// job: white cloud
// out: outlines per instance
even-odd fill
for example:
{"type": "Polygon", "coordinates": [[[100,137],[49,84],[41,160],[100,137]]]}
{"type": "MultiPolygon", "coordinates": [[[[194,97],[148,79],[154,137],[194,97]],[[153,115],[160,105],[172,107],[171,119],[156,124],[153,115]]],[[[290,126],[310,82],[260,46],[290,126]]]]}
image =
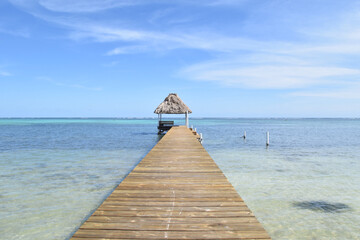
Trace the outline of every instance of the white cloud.
{"type": "Polygon", "coordinates": [[[8,0],[18,6],[29,8],[39,7],[39,6],[47,10],[55,12],[72,13],[90,13],[112,9],[116,8],[132,6],[154,4],[159,4],[168,5],[170,4],[179,6],[180,5],[192,5],[213,6],[215,7],[221,5],[237,5],[248,0],[244,0],[200,0],[196,1],[186,0],[173,0],[170,2],[166,0],[75,0],[77,1],[71,0],[8,0]]]}
{"type": "MultiPolygon", "coordinates": [[[[214,60],[194,64],[181,70],[180,75],[193,80],[215,82],[224,85],[244,88],[265,89],[305,89],[314,86],[333,86],[338,85],[343,88],[349,81],[360,82],[360,67],[358,63],[360,58],[359,31],[359,21],[343,22],[344,18],[339,18],[339,24],[325,30],[320,29],[315,26],[307,30],[303,36],[308,40],[304,41],[255,41],[250,39],[241,42],[233,41],[236,39],[226,39],[229,41],[221,41],[222,46],[217,45],[211,37],[208,46],[215,46],[229,54],[221,55],[214,60]]],[[[311,91],[298,92],[296,96],[333,97],[342,97],[357,98],[357,93],[352,89],[345,88],[340,91],[315,92],[311,91]]]]}
{"type": "MultiPolygon", "coordinates": [[[[73,1],[67,0],[63,3],[59,0],[9,0],[14,4],[21,7],[34,16],[48,22],[54,23],[69,29],[69,38],[77,41],[86,39],[101,42],[142,42],[143,49],[144,51],[157,49],[161,51],[182,48],[187,48],[219,52],[231,52],[237,50],[258,49],[260,44],[264,45],[264,43],[242,37],[228,37],[209,30],[201,31],[198,29],[182,31],[170,30],[155,31],[130,28],[127,23],[119,24],[118,20],[113,23],[109,22],[93,21],[80,15],[64,15],[52,14],[39,8],[39,4],[53,5],[61,8],[70,5],[77,9],[77,5],[101,6],[105,5],[110,7],[113,4],[125,5],[129,1],[101,1],[91,0],[90,2],[83,0],[73,1]]],[[[177,5],[194,4],[206,6],[214,4],[219,6],[220,2],[216,0],[208,1],[203,0],[195,3],[192,1],[174,1],[177,5]]],[[[236,4],[243,1],[225,1],[223,5],[236,4]]],[[[131,3],[134,4],[145,4],[149,2],[140,0],[131,3]]],[[[168,4],[167,0],[149,1],[151,2],[164,3],[168,4]]],[[[169,19],[167,22],[183,21],[176,18],[177,19],[169,19]]],[[[158,11],[160,17],[166,13],[158,11]]],[[[139,48],[133,48],[138,52],[139,48]]]]}
{"type": "Polygon", "coordinates": [[[346,68],[328,67],[301,66],[288,64],[276,65],[266,65],[262,64],[259,66],[243,66],[241,62],[234,62],[230,63],[228,62],[216,62],[194,65],[183,70],[180,74],[201,81],[210,81],[219,83],[225,85],[244,88],[267,89],[294,89],[326,84],[332,84],[339,82],[331,79],[334,77],[341,76],[360,76],[360,70],[346,68]]]}
{"type": "Polygon", "coordinates": [[[327,98],[348,99],[360,99],[360,84],[356,83],[354,83],[349,86],[336,89],[328,90],[321,90],[313,91],[315,90],[300,91],[296,91],[289,94],[289,96],[304,97],[327,98]]]}
{"type": "MultiPolygon", "coordinates": [[[[168,36],[164,34],[160,33],[143,31],[137,30],[133,30],[117,27],[102,26],[102,25],[87,23],[78,23],[80,24],[70,26],[75,30],[70,35],[71,38],[76,40],[87,39],[92,39],[96,41],[103,42],[125,41],[129,42],[136,41],[143,41],[160,40],[168,38],[168,36]]],[[[68,22],[63,21],[62,24],[64,25],[68,25],[68,22]]]]}
{"type": "Polygon", "coordinates": [[[121,62],[117,61],[110,61],[112,62],[103,63],[102,66],[105,67],[115,67],[116,66],[121,62]]]}
{"type": "Polygon", "coordinates": [[[6,76],[4,77],[8,76],[11,76],[12,74],[8,72],[0,70],[0,76],[6,76]]]}
{"type": "MultiPolygon", "coordinates": [[[[96,21],[75,12],[93,12],[133,5],[140,5],[152,3],[165,4],[165,9],[157,8],[151,16],[150,21],[160,23],[166,17],[166,23],[177,20],[171,18],[174,5],[195,4],[204,6],[231,5],[238,5],[244,2],[235,0],[221,1],[173,1],[170,9],[168,1],[158,0],[147,1],[143,0],[130,1],[124,0],[106,0],[102,1],[88,0],[71,1],[67,0],[33,0],[31,5],[27,0],[11,0],[12,2],[25,8],[35,16],[42,19],[62,26],[69,30],[69,38],[79,41],[86,40],[104,43],[109,42],[119,42],[119,47],[110,50],[105,54],[112,55],[138,53],[156,51],[167,51],[175,49],[194,49],[211,53],[213,60],[191,65],[181,70],[181,75],[193,80],[215,82],[219,84],[246,88],[273,89],[302,89],[314,86],[332,86],[350,80],[355,81],[360,75],[356,62],[359,62],[360,47],[358,43],[360,39],[360,15],[358,11],[348,12],[332,16],[333,21],[328,24],[312,25],[302,25],[301,14],[292,15],[292,11],[287,11],[290,2],[277,13],[281,18],[277,24],[288,24],[283,28],[291,31],[284,36],[278,33],[262,38],[255,35],[238,33],[234,34],[226,34],[218,29],[199,29],[190,27],[178,30],[164,27],[152,29],[140,24],[127,24],[121,21],[121,16],[115,21],[96,21]],[[347,60],[354,59],[351,64],[342,62],[342,55],[347,55],[347,60]],[[58,12],[75,13],[71,15],[51,14],[52,11],[58,12]],[[292,23],[280,22],[281,19],[288,20],[292,23]],[[290,37],[291,33],[295,36],[290,37]]],[[[265,6],[274,7],[265,10],[268,12],[275,11],[279,3],[268,2],[265,6]]],[[[267,26],[260,17],[253,26],[257,26],[258,21],[267,26]]],[[[149,20],[148,15],[143,18],[142,23],[149,20]]],[[[240,27],[247,27],[234,25],[234,28],[240,27]]],[[[315,19],[321,19],[320,15],[315,19]]]]}
{"type": "Polygon", "coordinates": [[[3,69],[5,68],[4,64],[2,67],[0,64],[0,76],[6,77],[11,76],[13,75],[9,72],[3,69]]]}
{"type": "Polygon", "coordinates": [[[154,24],[162,20],[166,17],[167,17],[175,11],[177,10],[174,8],[164,8],[166,9],[157,10],[153,12],[148,20],[150,23],[154,24]]]}
{"type": "Polygon", "coordinates": [[[96,91],[100,91],[103,89],[100,87],[89,87],[81,84],[75,83],[65,83],[53,80],[52,78],[46,77],[37,77],[38,80],[45,81],[57,86],[72,88],[82,89],[87,90],[96,91]]]}
{"type": "Polygon", "coordinates": [[[69,0],[8,0],[12,3],[22,7],[42,7],[50,11],[57,12],[73,13],[88,12],[95,12],[115,8],[128,6],[135,5],[145,1],[137,0],[100,0],[102,1],[96,0],[75,0],[77,1],[69,0]]]}
{"type": "Polygon", "coordinates": [[[249,2],[246,0],[215,0],[211,1],[208,1],[208,5],[211,6],[218,6],[222,5],[222,6],[226,5],[230,5],[230,6],[242,4],[245,2],[249,2]]]}
{"type": "Polygon", "coordinates": [[[21,36],[19,37],[29,38],[30,36],[30,32],[26,29],[11,29],[10,27],[0,26],[0,33],[3,33],[15,36],[21,36]]]}
{"type": "Polygon", "coordinates": [[[112,50],[107,53],[107,55],[111,55],[128,54],[137,53],[146,51],[150,51],[150,50],[147,46],[137,45],[132,45],[134,46],[119,47],[112,50]]]}

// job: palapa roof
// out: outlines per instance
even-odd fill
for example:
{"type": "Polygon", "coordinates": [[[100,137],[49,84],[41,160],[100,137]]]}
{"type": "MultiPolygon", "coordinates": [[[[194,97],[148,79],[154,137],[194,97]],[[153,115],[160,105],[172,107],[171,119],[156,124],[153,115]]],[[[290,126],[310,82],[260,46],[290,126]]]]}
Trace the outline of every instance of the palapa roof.
{"type": "Polygon", "coordinates": [[[176,93],[170,93],[160,105],[155,109],[154,113],[159,114],[185,114],[186,112],[191,113],[193,113],[192,112],[186,104],[178,97],[176,93]]]}

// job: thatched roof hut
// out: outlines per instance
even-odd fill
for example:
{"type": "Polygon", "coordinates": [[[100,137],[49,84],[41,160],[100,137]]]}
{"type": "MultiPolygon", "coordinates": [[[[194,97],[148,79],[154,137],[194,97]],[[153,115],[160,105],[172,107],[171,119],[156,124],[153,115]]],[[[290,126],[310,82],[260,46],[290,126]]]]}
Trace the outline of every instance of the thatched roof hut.
{"type": "Polygon", "coordinates": [[[192,113],[192,112],[186,104],[180,99],[176,93],[170,93],[160,105],[155,109],[154,113],[159,114],[183,114],[192,113]]]}

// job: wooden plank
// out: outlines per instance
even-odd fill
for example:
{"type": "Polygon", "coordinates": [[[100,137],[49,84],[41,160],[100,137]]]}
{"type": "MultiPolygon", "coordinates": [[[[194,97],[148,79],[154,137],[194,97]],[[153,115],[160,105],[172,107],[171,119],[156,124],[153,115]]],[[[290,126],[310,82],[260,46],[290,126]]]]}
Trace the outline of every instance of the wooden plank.
{"type": "Polygon", "coordinates": [[[248,210],[248,209],[246,205],[233,207],[229,207],[225,208],[221,206],[219,207],[212,207],[188,206],[190,207],[181,206],[177,207],[173,206],[156,206],[158,207],[152,206],[128,206],[109,204],[102,204],[97,210],[108,211],[118,210],[123,211],[172,211],[193,212],[228,212],[241,211],[248,210]]]}
{"type": "MultiPolygon", "coordinates": [[[[134,238],[107,238],[99,237],[101,238],[96,237],[88,238],[84,237],[86,238],[80,237],[74,237],[70,239],[75,240],[82,240],[86,239],[97,240],[134,240],[134,238]]],[[[254,240],[268,240],[272,238],[231,238],[233,239],[237,239],[254,240]]],[[[148,238],[135,238],[139,240],[143,239],[144,240],[148,238]]],[[[180,238],[183,239],[185,238],[180,238]]],[[[195,238],[190,238],[193,239],[195,238]]],[[[188,239],[190,239],[189,237],[188,239]]]]}
{"type": "MultiPolygon", "coordinates": [[[[250,216],[248,217],[244,217],[240,218],[236,217],[216,218],[207,218],[209,217],[201,218],[177,218],[171,219],[171,224],[200,224],[198,223],[207,224],[219,224],[230,225],[240,223],[251,223],[258,224],[258,222],[254,216],[250,216]]],[[[162,224],[163,222],[168,223],[169,218],[151,217],[144,218],[136,217],[123,217],[109,216],[91,216],[86,222],[103,222],[122,223],[122,222],[129,223],[145,223],[145,222],[162,224]]]]}
{"type": "Polygon", "coordinates": [[[206,229],[212,231],[235,231],[242,228],[242,231],[262,231],[263,229],[260,223],[240,223],[224,224],[194,223],[190,223],[192,224],[187,223],[173,224],[168,227],[166,220],[162,224],[151,222],[138,223],[138,222],[133,223],[125,222],[107,223],[99,222],[87,222],[82,225],[81,229],[98,229],[107,230],[105,229],[112,230],[139,230],[137,229],[152,231],[150,230],[165,231],[171,230],[180,231],[200,231],[206,229]]]}
{"type": "Polygon", "coordinates": [[[119,197],[112,194],[106,200],[120,201],[124,201],[143,202],[148,201],[169,202],[175,202],[173,203],[180,202],[224,202],[228,201],[229,202],[239,201],[242,199],[238,198],[233,198],[219,197],[213,198],[215,197],[209,198],[205,197],[201,197],[175,198],[177,199],[163,197],[165,198],[149,197],[142,197],[144,198],[138,197],[127,197],[121,196],[119,197]]]}
{"type": "Polygon", "coordinates": [[[151,183],[143,184],[135,183],[127,184],[125,183],[115,189],[117,190],[144,189],[148,190],[169,189],[183,190],[192,189],[196,190],[217,189],[231,189],[231,185],[223,184],[210,184],[206,183],[188,184],[172,184],[162,183],[158,182],[160,183],[151,183]]]}
{"type": "Polygon", "coordinates": [[[178,207],[194,207],[192,206],[201,207],[225,207],[246,206],[244,202],[243,201],[229,202],[171,202],[161,202],[157,201],[153,202],[147,201],[143,202],[125,201],[106,201],[100,206],[147,206],[158,207],[156,206],[167,207],[171,206],[178,207]]]}
{"type": "Polygon", "coordinates": [[[171,211],[119,211],[115,210],[111,211],[105,211],[97,210],[92,214],[95,216],[117,216],[140,217],[158,217],[162,218],[167,217],[174,218],[181,217],[181,218],[185,217],[198,218],[209,217],[213,218],[220,217],[220,218],[227,217],[244,217],[253,216],[253,214],[248,210],[232,212],[193,212],[171,211]]]}
{"type": "MultiPolygon", "coordinates": [[[[133,239],[144,240],[149,238],[116,238],[107,238],[99,237],[101,238],[96,237],[86,238],[88,237],[82,238],[84,237],[73,237],[72,240],[82,240],[86,239],[97,240],[135,240],[133,239]]],[[[232,238],[229,240],[236,239],[253,240],[268,240],[272,238],[232,238]]],[[[196,239],[194,238],[177,238],[178,240],[181,239],[196,239]]],[[[202,239],[196,238],[197,240],[201,240],[202,239]]],[[[167,238],[162,238],[165,239],[169,239],[167,238]]],[[[230,239],[228,238],[227,238],[228,240],[230,239]]],[[[160,237],[159,239],[161,239],[160,237]]],[[[216,239],[218,239],[217,237],[216,239]]]]}
{"type": "Polygon", "coordinates": [[[79,229],[81,230],[74,234],[74,237],[90,238],[106,238],[113,239],[115,238],[120,239],[124,238],[137,239],[197,239],[239,239],[260,238],[264,238],[269,237],[265,231],[214,231],[209,230],[199,231],[153,231],[131,230],[121,231],[123,230],[103,230],[99,229],[95,230],[85,229],[79,229]]]}
{"type": "Polygon", "coordinates": [[[113,192],[76,232],[73,236],[72,240],[89,239],[124,239],[221,239],[271,239],[267,233],[224,175],[190,130],[185,127],[173,127],[144,158],[113,192]]]}

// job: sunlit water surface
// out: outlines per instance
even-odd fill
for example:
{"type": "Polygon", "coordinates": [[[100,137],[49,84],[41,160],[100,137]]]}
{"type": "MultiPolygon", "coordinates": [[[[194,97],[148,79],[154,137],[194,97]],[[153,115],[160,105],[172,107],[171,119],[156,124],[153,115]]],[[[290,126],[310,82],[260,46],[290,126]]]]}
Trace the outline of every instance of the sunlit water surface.
{"type": "MultiPolygon", "coordinates": [[[[360,239],[360,119],[195,119],[190,122],[204,135],[204,146],[269,233],[273,239],[360,239]],[[270,147],[265,148],[266,131],[270,131],[270,147]],[[247,134],[247,140],[241,138],[245,130],[247,134]]],[[[159,140],[156,130],[156,120],[118,119],[0,119],[0,239],[67,239],[96,208],[159,140]]]]}

